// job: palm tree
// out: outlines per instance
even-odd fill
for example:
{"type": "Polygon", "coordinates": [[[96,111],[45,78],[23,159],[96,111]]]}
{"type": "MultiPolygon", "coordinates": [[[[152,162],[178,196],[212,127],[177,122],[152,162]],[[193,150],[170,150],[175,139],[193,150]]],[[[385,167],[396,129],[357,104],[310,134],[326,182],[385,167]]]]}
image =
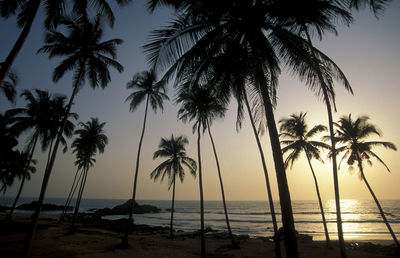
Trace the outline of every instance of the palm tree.
{"type": "MultiPolygon", "coordinates": [[[[0,192],[5,193],[8,186],[10,186],[14,183],[14,179],[17,177],[21,179],[25,176],[29,181],[30,177],[30,173],[34,173],[36,170],[34,166],[29,166],[27,171],[25,174],[25,164],[27,164],[28,156],[26,152],[22,152],[14,149],[18,146],[18,132],[11,127],[16,121],[16,114],[15,110],[9,110],[0,115],[0,143],[1,141],[0,150],[0,179],[1,185],[0,192]]],[[[35,160],[31,160],[31,163],[35,164],[37,162],[35,160]]]]}
{"type": "MultiPolygon", "coordinates": [[[[54,97],[47,91],[35,89],[35,94],[28,90],[23,91],[22,95],[27,103],[25,108],[17,108],[12,111],[20,116],[15,117],[15,122],[12,127],[16,132],[20,133],[27,131],[32,130],[32,134],[29,139],[27,148],[28,158],[25,164],[25,173],[27,173],[36,148],[36,143],[40,140],[42,151],[49,149],[49,154],[52,152],[51,143],[54,139],[61,125],[60,123],[61,119],[65,112],[65,103],[66,97],[61,95],[54,95],[54,97]]],[[[61,142],[64,146],[63,152],[67,152],[67,145],[64,137],[71,138],[75,125],[69,120],[67,120],[62,134],[61,142]]],[[[22,176],[21,183],[11,209],[6,219],[11,219],[13,213],[22,192],[27,176],[22,176]]],[[[69,117],[77,118],[76,114],[72,113],[69,117]]]]}
{"type": "MultiPolygon", "coordinates": [[[[4,156],[3,155],[0,161],[0,177],[1,185],[0,192],[3,192],[4,195],[8,187],[13,185],[15,178],[19,178],[21,180],[31,180],[31,174],[36,173],[36,160],[34,159],[31,160],[31,164],[28,168],[24,165],[27,164],[29,158],[28,153],[17,150],[9,150],[11,151],[4,156]],[[3,160],[4,157],[7,160],[3,160]]],[[[6,216],[5,221],[9,220],[9,216],[6,216]]],[[[12,207],[14,210],[15,206],[12,207]]]]}
{"type": "Polygon", "coordinates": [[[400,245],[393,231],[375,194],[367,180],[364,171],[363,161],[365,161],[369,164],[372,165],[371,159],[374,158],[378,161],[390,172],[389,168],[384,162],[372,149],[374,147],[382,147],[393,150],[397,150],[395,145],[391,142],[375,141],[365,141],[369,136],[373,135],[382,136],[378,128],[374,125],[369,123],[369,117],[365,116],[358,117],[357,119],[353,120],[350,113],[348,116],[342,116],[335,125],[337,129],[335,138],[337,142],[345,145],[337,149],[338,153],[344,153],[341,159],[340,163],[347,158],[347,163],[351,168],[356,161],[362,179],[365,183],[374,200],[385,223],[397,247],[400,247],[400,245]]]}
{"type": "Polygon", "coordinates": [[[145,109],[143,125],[138,147],[134,180],[132,197],[132,201],[130,205],[128,223],[126,227],[124,236],[122,241],[121,246],[126,248],[129,245],[128,240],[128,236],[133,220],[132,218],[133,214],[134,204],[136,200],[136,191],[137,181],[139,170],[139,165],[141,149],[143,139],[146,125],[148,109],[150,103],[152,109],[156,112],[158,107],[163,111],[163,101],[169,99],[165,92],[165,81],[157,82],[156,74],[154,70],[146,71],[140,73],[136,73],[133,77],[127,84],[127,89],[132,89],[135,91],[129,95],[126,100],[130,102],[130,112],[134,112],[141,103],[145,100],[145,109]]]}
{"type": "MultiPolygon", "coordinates": [[[[207,129],[213,148],[213,150],[216,161],[218,174],[221,190],[224,212],[228,231],[233,247],[237,247],[237,245],[233,238],[229,222],[228,212],[226,206],[225,196],[220,168],[217,154],[210,128],[211,122],[215,119],[224,117],[226,109],[224,103],[217,98],[214,91],[207,85],[202,86],[198,85],[193,85],[190,87],[184,84],[180,86],[179,93],[176,100],[176,103],[181,103],[181,107],[178,111],[178,118],[184,122],[190,121],[194,121],[193,130],[193,134],[197,129],[198,138],[197,142],[198,146],[199,181],[200,195],[201,223],[200,234],[201,232],[201,251],[202,257],[206,256],[204,233],[204,214],[203,193],[200,146],[201,128],[203,128],[203,134],[207,129]]],[[[188,82],[189,85],[192,82],[188,82]]]]}
{"type": "Polygon", "coordinates": [[[173,221],[174,207],[175,195],[176,177],[178,177],[182,183],[185,175],[183,164],[189,169],[190,174],[196,177],[196,172],[197,168],[196,161],[186,155],[185,145],[188,144],[188,139],[183,136],[174,137],[172,134],[170,139],[166,139],[162,138],[158,147],[159,149],[153,154],[153,160],[159,157],[168,159],[164,161],[153,170],[149,177],[155,181],[159,178],[161,183],[167,174],[169,181],[169,190],[173,187],[171,210],[170,231],[170,237],[173,238],[173,221]]]}
{"type": "Polygon", "coordinates": [[[267,193],[270,211],[272,219],[274,234],[275,254],[276,258],[281,258],[280,244],[280,240],[278,234],[278,227],[273,200],[271,187],[270,184],[268,172],[267,168],[264,154],[259,135],[259,130],[257,130],[255,121],[246,92],[244,92],[243,96],[245,104],[253,131],[259,151],[266,183],[267,193]]]}
{"type": "Polygon", "coordinates": [[[15,104],[16,100],[16,98],[15,98],[17,94],[15,89],[19,81],[19,79],[16,73],[12,72],[10,72],[7,74],[7,78],[1,83],[0,84],[0,89],[6,97],[8,101],[14,104],[15,104]]]}
{"type": "Polygon", "coordinates": [[[75,164],[82,170],[83,176],[81,180],[80,188],[76,202],[74,215],[73,217],[71,229],[74,230],[74,228],[81,200],[86,182],[88,172],[90,167],[92,167],[96,161],[93,157],[99,152],[100,154],[104,152],[105,147],[108,143],[108,139],[104,132],[105,122],[101,123],[99,122],[98,118],[91,118],[91,120],[85,123],[80,122],[81,129],[76,130],[74,134],[78,137],[73,141],[72,146],[74,148],[73,152],[76,153],[76,158],[77,160],[75,164]]]}
{"type": "Polygon", "coordinates": [[[282,145],[285,146],[282,150],[283,154],[290,152],[285,161],[285,166],[288,167],[288,166],[292,167],[294,162],[299,158],[300,154],[304,151],[313,176],[318,200],[322,218],[325,234],[327,245],[330,245],[329,233],[328,232],[323,205],[321,198],[317,179],[310,160],[313,158],[322,162],[320,152],[320,148],[329,150],[330,148],[326,143],[313,140],[309,140],[318,133],[326,131],[326,127],[322,125],[317,125],[308,131],[308,127],[305,121],[305,117],[307,113],[300,112],[300,114],[293,114],[288,118],[281,119],[278,123],[281,123],[280,130],[281,134],[280,135],[284,140],[281,141],[282,145]]]}
{"type": "MultiPolygon", "coordinates": [[[[13,47],[0,68],[0,86],[8,74],[15,59],[19,53],[28,36],[37,13],[42,3],[45,7],[45,29],[54,29],[59,23],[66,10],[71,9],[73,13],[82,16],[88,16],[88,13],[101,13],[108,21],[111,27],[114,23],[115,18],[108,2],[104,0],[97,0],[85,1],[75,0],[70,3],[70,1],[62,0],[0,0],[0,16],[6,19],[17,14],[18,19],[17,21],[18,25],[22,30],[20,35],[13,47]],[[94,8],[96,10],[88,10],[88,7],[94,8]],[[73,5],[68,9],[68,4],[73,5]]],[[[114,0],[121,6],[128,4],[132,0],[114,0]]]]}
{"type": "Polygon", "coordinates": [[[54,163],[61,138],[61,134],[64,128],[74,100],[79,90],[83,85],[87,75],[92,88],[100,87],[104,89],[111,80],[109,68],[111,66],[121,73],[123,69],[122,65],[115,61],[116,55],[116,46],[123,42],[119,38],[101,42],[103,31],[101,27],[100,19],[99,17],[92,23],[84,19],[64,20],[62,22],[66,27],[66,35],[60,32],[51,29],[46,35],[45,42],[48,44],[40,48],[38,52],[45,53],[49,53],[49,58],[60,56],[66,56],[66,59],[61,62],[55,69],[53,73],[53,81],[58,81],[67,71],[74,70],[73,85],[73,91],[69,101],[59,129],[50,160],[46,169],[37,208],[33,216],[32,228],[28,231],[26,244],[22,255],[27,256],[29,251],[34,234],[50,176],[54,163]]]}

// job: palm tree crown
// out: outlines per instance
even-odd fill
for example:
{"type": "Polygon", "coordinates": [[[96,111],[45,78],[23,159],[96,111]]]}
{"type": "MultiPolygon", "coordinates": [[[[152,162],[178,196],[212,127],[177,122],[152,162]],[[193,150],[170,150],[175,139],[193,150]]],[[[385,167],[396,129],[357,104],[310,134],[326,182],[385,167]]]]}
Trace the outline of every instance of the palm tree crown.
{"type": "Polygon", "coordinates": [[[95,161],[92,157],[98,153],[104,153],[105,146],[108,144],[108,139],[104,132],[105,122],[101,123],[99,122],[98,118],[91,118],[91,120],[85,123],[79,123],[81,129],[76,130],[74,134],[78,136],[72,143],[73,152],[76,153],[77,159],[76,163],[79,167],[87,169],[93,165],[95,161]]]}
{"type": "Polygon", "coordinates": [[[280,130],[280,137],[285,139],[280,141],[285,147],[282,148],[283,155],[287,152],[291,151],[285,161],[285,166],[288,167],[288,166],[292,167],[294,162],[299,158],[300,155],[304,150],[309,158],[314,158],[322,162],[320,148],[324,149],[329,150],[329,145],[319,141],[311,140],[310,139],[319,133],[327,130],[326,126],[322,125],[315,125],[312,129],[308,131],[308,127],[305,121],[305,117],[307,113],[300,112],[299,114],[293,114],[288,118],[281,119],[278,123],[281,123],[280,130]]]}
{"type": "Polygon", "coordinates": [[[101,42],[103,31],[101,27],[101,21],[98,16],[92,24],[82,17],[80,18],[63,19],[61,23],[66,26],[66,34],[53,30],[49,30],[45,38],[45,45],[38,50],[38,53],[49,53],[49,58],[60,56],[67,56],[54,70],[53,75],[53,81],[57,82],[67,71],[75,70],[73,80],[74,86],[80,87],[84,84],[86,74],[92,88],[100,87],[104,89],[111,80],[110,73],[108,67],[111,66],[120,72],[124,71],[122,65],[115,61],[116,55],[116,46],[122,43],[122,39],[113,39],[101,42]]]}
{"type": "Polygon", "coordinates": [[[127,89],[132,89],[135,91],[129,95],[126,100],[130,102],[130,110],[131,112],[135,111],[139,104],[143,102],[147,97],[153,110],[156,112],[157,108],[163,109],[163,100],[169,100],[165,90],[165,82],[161,81],[157,82],[156,74],[154,70],[144,71],[140,73],[136,73],[133,77],[127,84],[127,89]]]}
{"type": "Polygon", "coordinates": [[[162,182],[166,175],[169,179],[169,190],[173,184],[173,175],[177,176],[182,183],[185,175],[184,171],[183,164],[188,168],[190,173],[195,177],[197,168],[196,162],[192,158],[187,157],[185,149],[185,145],[188,144],[188,139],[183,136],[174,137],[172,134],[170,139],[162,138],[157,151],[153,154],[153,159],[159,158],[169,158],[163,162],[155,169],[151,172],[150,177],[156,181],[159,177],[161,182],[162,182]]]}
{"type": "Polygon", "coordinates": [[[205,131],[215,118],[223,118],[225,114],[226,108],[224,104],[219,99],[215,97],[215,91],[208,85],[201,86],[199,85],[189,88],[181,87],[178,95],[176,99],[176,103],[181,103],[181,107],[178,111],[178,118],[185,122],[190,121],[194,121],[193,132],[199,127],[203,128],[203,131],[205,131]]]}
{"type": "MultiPolygon", "coordinates": [[[[17,74],[13,72],[9,72],[7,75],[7,78],[1,83],[0,84],[0,89],[3,93],[9,102],[15,104],[16,100],[16,98],[15,98],[17,94],[16,89],[15,89],[19,81],[19,78],[17,74]]],[[[1,68],[1,64],[0,66],[1,68]]]]}
{"type": "Polygon", "coordinates": [[[336,141],[346,145],[337,149],[338,153],[343,152],[344,153],[341,159],[340,163],[347,158],[347,164],[351,166],[360,159],[360,161],[365,161],[369,164],[372,164],[371,158],[374,158],[380,162],[389,171],[388,166],[383,161],[372,149],[374,147],[382,147],[393,150],[397,150],[396,146],[391,142],[377,141],[365,141],[365,139],[373,135],[381,136],[381,134],[376,126],[368,122],[369,117],[365,116],[358,117],[357,119],[353,120],[350,113],[348,116],[342,116],[335,125],[337,129],[336,134],[336,141]]]}

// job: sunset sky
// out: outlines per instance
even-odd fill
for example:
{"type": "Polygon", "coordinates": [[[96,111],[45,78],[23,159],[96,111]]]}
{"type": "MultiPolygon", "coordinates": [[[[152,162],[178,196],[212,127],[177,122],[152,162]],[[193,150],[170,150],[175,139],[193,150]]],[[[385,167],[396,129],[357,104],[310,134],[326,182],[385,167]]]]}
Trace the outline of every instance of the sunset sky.
{"type": "MultiPolygon", "coordinates": [[[[89,172],[84,198],[109,198],[126,199],[131,198],[135,161],[144,112],[144,104],[133,113],[129,113],[129,104],[124,102],[130,92],[125,86],[135,73],[148,69],[142,47],[146,42],[150,31],[164,26],[171,16],[172,11],[164,9],[151,14],[146,11],[144,1],[139,0],[121,9],[114,8],[116,20],[113,30],[107,28],[103,39],[120,38],[125,41],[118,49],[118,60],[125,68],[121,75],[112,69],[112,81],[105,90],[93,90],[87,85],[78,94],[72,111],[78,113],[81,121],[86,122],[91,117],[96,117],[107,123],[105,128],[109,141],[104,154],[96,156],[97,163],[89,172]]],[[[315,38],[315,44],[336,62],[347,76],[354,90],[354,96],[347,93],[340,84],[336,85],[338,112],[333,115],[335,119],[351,113],[353,117],[366,114],[371,118],[370,122],[378,126],[384,134],[379,140],[392,142],[400,149],[400,32],[400,1],[393,1],[378,20],[368,9],[355,14],[355,21],[350,27],[338,26],[339,36],[327,34],[320,43],[315,38]]],[[[211,128],[220,160],[227,200],[263,200],[267,199],[264,176],[256,143],[247,117],[240,132],[235,131],[236,104],[233,100],[225,118],[214,122],[211,128]]],[[[196,160],[196,136],[192,134],[192,124],[184,124],[176,119],[178,107],[171,101],[165,103],[165,112],[149,113],[147,128],[143,144],[136,199],[170,199],[167,183],[154,183],[148,174],[162,161],[151,159],[161,138],[182,134],[188,136],[187,154],[196,160]]],[[[69,97],[72,91],[71,73],[66,74],[56,85],[51,80],[51,74],[59,59],[48,60],[45,54],[35,54],[44,42],[43,15],[39,14],[26,42],[13,67],[21,79],[18,89],[47,89],[53,93],[63,93],[69,97]]],[[[277,121],[296,112],[308,112],[306,119],[310,127],[318,124],[327,124],[326,106],[296,78],[283,71],[279,81],[278,102],[275,115],[277,121]]],[[[372,167],[365,165],[365,174],[379,199],[400,199],[400,153],[382,149],[375,150],[391,169],[391,174],[374,159],[372,167]]],[[[75,174],[74,159],[70,149],[66,155],[59,151],[47,191],[46,197],[66,197],[75,174]]],[[[287,173],[292,200],[315,200],[316,196],[311,173],[303,156],[287,173]]],[[[209,139],[205,134],[202,140],[203,179],[205,200],[217,200],[221,198],[215,162],[209,139]]],[[[350,172],[344,163],[340,170],[340,190],[342,199],[371,199],[370,195],[363,182],[359,180],[357,169],[350,172]]],[[[0,20],[0,61],[5,58],[19,34],[14,19],[0,20]]],[[[322,199],[334,199],[331,163],[326,159],[325,165],[313,160],[320,186],[322,199]]],[[[37,172],[26,185],[22,195],[28,197],[38,197],[42,180],[46,154],[41,154],[39,147],[34,157],[38,160],[37,172]]],[[[198,180],[187,174],[184,183],[177,185],[175,197],[179,200],[195,200],[199,199],[198,180]]],[[[264,134],[262,138],[275,200],[278,196],[274,169],[268,136],[264,134]]],[[[0,112],[12,107],[5,100],[4,96],[0,96],[0,112]]],[[[5,196],[15,196],[19,185],[17,181],[14,186],[7,191],[5,196]]],[[[168,87],[168,94],[173,101],[175,95],[174,88],[168,87]]],[[[16,107],[24,106],[24,102],[19,98],[16,107]]]]}

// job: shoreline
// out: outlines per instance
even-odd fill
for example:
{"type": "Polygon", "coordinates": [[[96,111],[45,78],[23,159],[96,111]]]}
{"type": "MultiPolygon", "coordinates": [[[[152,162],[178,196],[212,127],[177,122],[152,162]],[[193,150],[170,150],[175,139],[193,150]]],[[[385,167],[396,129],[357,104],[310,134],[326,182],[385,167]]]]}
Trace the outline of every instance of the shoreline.
{"type": "MultiPolygon", "coordinates": [[[[200,240],[197,232],[190,232],[176,231],[174,239],[168,237],[169,229],[165,227],[155,227],[140,225],[129,236],[131,247],[127,249],[118,248],[123,233],[96,225],[85,224],[80,221],[77,225],[76,234],[69,234],[69,225],[68,221],[57,223],[58,216],[53,214],[42,214],[39,223],[39,229],[35,236],[31,257],[57,257],[61,256],[84,257],[110,257],[132,257],[133,253],[137,257],[200,257],[200,240]]],[[[235,235],[240,243],[240,249],[231,249],[229,238],[220,232],[208,232],[206,236],[207,255],[211,257],[274,257],[274,243],[269,237],[250,237],[246,235],[235,235]]],[[[22,246],[26,228],[30,222],[30,215],[18,213],[8,224],[1,223],[2,232],[0,236],[0,252],[6,257],[18,257],[22,246]]],[[[400,257],[400,251],[388,240],[363,239],[346,241],[346,247],[349,257],[357,258],[400,257]]],[[[302,238],[298,238],[301,257],[316,257],[333,258],[339,256],[339,249],[337,241],[333,239],[331,247],[327,247],[325,241],[302,238]]],[[[0,220],[4,218],[4,213],[0,213],[0,220]]],[[[284,254],[283,241],[280,246],[284,254]]]]}

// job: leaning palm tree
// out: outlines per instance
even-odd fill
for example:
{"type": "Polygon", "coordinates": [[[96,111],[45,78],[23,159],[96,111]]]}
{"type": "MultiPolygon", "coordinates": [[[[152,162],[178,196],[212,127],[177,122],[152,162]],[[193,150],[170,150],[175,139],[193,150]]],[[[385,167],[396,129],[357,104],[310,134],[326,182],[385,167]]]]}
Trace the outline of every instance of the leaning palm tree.
{"type": "MultiPolygon", "coordinates": [[[[106,0],[93,0],[87,1],[75,0],[71,1],[61,0],[0,0],[0,16],[7,19],[8,18],[17,15],[17,23],[18,27],[22,28],[20,35],[0,68],[0,86],[8,74],[15,59],[22,48],[28,36],[41,4],[45,5],[45,29],[54,29],[59,23],[63,15],[65,15],[67,10],[71,9],[74,14],[88,17],[88,13],[101,13],[107,20],[111,26],[113,26],[115,18],[110,5],[106,0]]],[[[114,0],[121,6],[128,4],[132,0],[114,0]]]]}
{"type": "MultiPolygon", "coordinates": [[[[28,139],[28,145],[26,151],[29,155],[26,163],[25,164],[25,170],[27,174],[37,144],[39,140],[43,151],[49,149],[48,153],[50,154],[52,150],[51,144],[56,137],[56,133],[59,129],[61,125],[60,121],[65,112],[65,103],[66,97],[61,95],[56,95],[52,96],[49,92],[35,89],[34,93],[28,90],[23,91],[21,96],[24,97],[27,103],[25,108],[18,108],[11,111],[15,112],[18,116],[15,119],[12,129],[19,133],[28,131],[32,131],[31,135],[28,139]]],[[[67,150],[67,146],[66,139],[71,137],[75,126],[71,120],[67,120],[61,138],[61,142],[64,146],[63,150],[64,154],[67,150]]],[[[20,185],[19,189],[7,218],[7,219],[11,219],[13,213],[22,192],[27,176],[23,176],[20,185]]],[[[76,119],[77,115],[71,112],[70,117],[76,119]]]]}
{"type": "Polygon", "coordinates": [[[174,137],[172,134],[170,139],[162,138],[158,147],[159,149],[153,154],[153,160],[159,157],[168,159],[164,161],[153,170],[149,177],[155,181],[159,178],[161,183],[167,175],[169,180],[169,185],[168,190],[172,188],[171,220],[170,218],[170,237],[173,238],[173,218],[174,210],[175,194],[176,178],[178,177],[181,182],[183,182],[185,174],[183,164],[189,169],[190,174],[194,177],[196,177],[196,173],[197,167],[195,160],[189,157],[187,157],[185,147],[188,143],[188,139],[184,136],[174,137]]]}
{"type": "MultiPolygon", "coordinates": [[[[9,72],[7,75],[6,80],[3,80],[2,84],[1,82],[0,84],[0,91],[2,91],[5,96],[10,103],[15,104],[16,100],[16,96],[17,94],[16,89],[15,89],[19,81],[19,78],[17,74],[13,72],[9,72]]],[[[1,69],[1,64],[0,67],[1,69]]]]}
{"type": "Polygon", "coordinates": [[[369,164],[372,165],[371,159],[374,158],[378,161],[390,172],[389,168],[379,156],[373,151],[373,147],[382,147],[393,150],[397,150],[395,145],[391,142],[375,141],[366,141],[366,138],[372,135],[381,136],[378,128],[374,125],[369,123],[369,117],[365,116],[358,117],[357,119],[353,120],[350,113],[348,116],[342,116],[335,125],[337,129],[336,134],[336,141],[345,145],[337,149],[337,153],[344,153],[341,159],[340,163],[347,158],[347,163],[351,168],[356,162],[359,169],[361,178],[365,183],[377,206],[384,222],[386,225],[397,247],[400,247],[399,241],[397,240],[396,236],[387,220],[383,210],[375,194],[366,178],[364,171],[363,161],[365,161],[369,164]]]}
{"type": "Polygon", "coordinates": [[[155,113],[159,107],[163,111],[163,101],[169,99],[165,91],[165,81],[161,81],[157,82],[156,74],[154,70],[150,70],[139,73],[136,73],[133,77],[127,84],[127,89],[132,89],[135,91],[129,95],[126,100],[130,102],[130,112],[134,112],[141,103],[145,100],[145,105],[143,125],[138,147],[134,179],[132,196],[132,200],[130,204],[129,213],[128,223],[126,227],[125,232],[121,245],[123,247],[128,247],[128,236],[131,226],[133,223],[132,217],[133,215],[134,204],[136,200],[136,193],[137,181],[139,170],[140,155],[141,151],[142,143],[145,131],[148,111],[149,103],[155,113]]]}
{"type": "MultiPolygon", "coordinates": [[[[197,129],[198,138],[197,142],[198,146],[199,181],[200,192],[201,224],[200,234],[201,232],[201,254],[203,258],[206,253],[205,247],[204,230],[204,214],[203,193],[200,144],[201,130],[202,127],[203,133],[207,130],[213,147],[214,156],[215,156],[221,191],[224,210],[225,218],[229,235],[230,236],[233,247],[238,247],[233,237],[230,226],[228,214],[226,206],[225,195],[218,158],[210,127],[211,122],[215,119],[224,117],[226,109],[224,103],[217,98],[214,91],[207,85],[202,86],[195,84],[191,86],[185,85],[181,85],[179,91],[176,101],[176,103],[181,104],[181,108],[178,111],[178,118],[184,122],[190,121],[194,121],[193,130],[193,134],[197,129]]],[[[187,84],[191,84],[190,80],[187,84]]]]}
{"type": "Polygon", "coordinates": [[[29,251],[40,213],[41,208],[45,195],[48,183],[54,163],[61,138],[61,134],[64,128],[74,100],[79,90],[83,86],[86,75],[92,88],[100,87],[104,89],[111,80],[109,69],[110,66],[122,73],[123,67],[116,60],[116,46],[123,42],[119,39],[114,39],[102,42],[103,31],[101,27],[100,17],[97,17],[93,23],[81,18],[63,20],[62,22],[66,27],[66,35],[61,32],[52,30],[47,33],[45,39],[46,45],[39,49],[39,53],[49,53],[49,58],[60,56],[67,56],[55,69],[53,73],[53,81],[57,81],[68,71],[74,70],[73,85],[73,91],[69,101],[56,138],[50,160],[46,168],[39,199],[39,204],[33,216],[32,228],[28,232],[26,244],[23,251],[23,256],[27,256],[29,251]]]}
{"type": "Polygon", "coordinates": [[[326,127],[322,125],[317,125],[308,131],[308,127],[305,121],[305,117],[307,113],[300,112],[299,114],[293,114],[288,118],[281,119],[279,122],[281,124],[280,129],[280,136],[284,139],[280,141],[283,146],[282,150],[283,154],[290,152],[285,161],[285,166],[288,167],[288,166],[292,167],[294,162],[298,159],[301,153],[304,152],[306,156],[314,181],[319,205],[321,213],[326,240],[327,244],[330,245],[330,240],[324,212],[323,205],[320,194],[317,178],[311,163],[311,159],[313,158],[319,161],[323,162],[320,153],[320,149],[330,150],[330,146],[322,142],[311,140],[310,139],[318,133],[326,131],[326,127]]]}
{"type": "Polygon", "coordinates": [[[81,129],[76,130],[74,134],[78,136],[72,143],[73,152],[76,153],[76,158],[77,160],[75,164],[82,170],[83,177],[82,175],[78,196],[76,200],[75,211],[73,216],[71,229],[74,230],[76,220],[78,213],[81,200],[86,182],[88,172],[90,167],[92,167],[96,161],[93,157],[98,153],[104,153],[105,146],[108,144],[108,139],[104,132],[105,122],[101,123],[99,122],[98,118],[91,118],[91,120],[85,123],[80,122],[81,129]]]}

